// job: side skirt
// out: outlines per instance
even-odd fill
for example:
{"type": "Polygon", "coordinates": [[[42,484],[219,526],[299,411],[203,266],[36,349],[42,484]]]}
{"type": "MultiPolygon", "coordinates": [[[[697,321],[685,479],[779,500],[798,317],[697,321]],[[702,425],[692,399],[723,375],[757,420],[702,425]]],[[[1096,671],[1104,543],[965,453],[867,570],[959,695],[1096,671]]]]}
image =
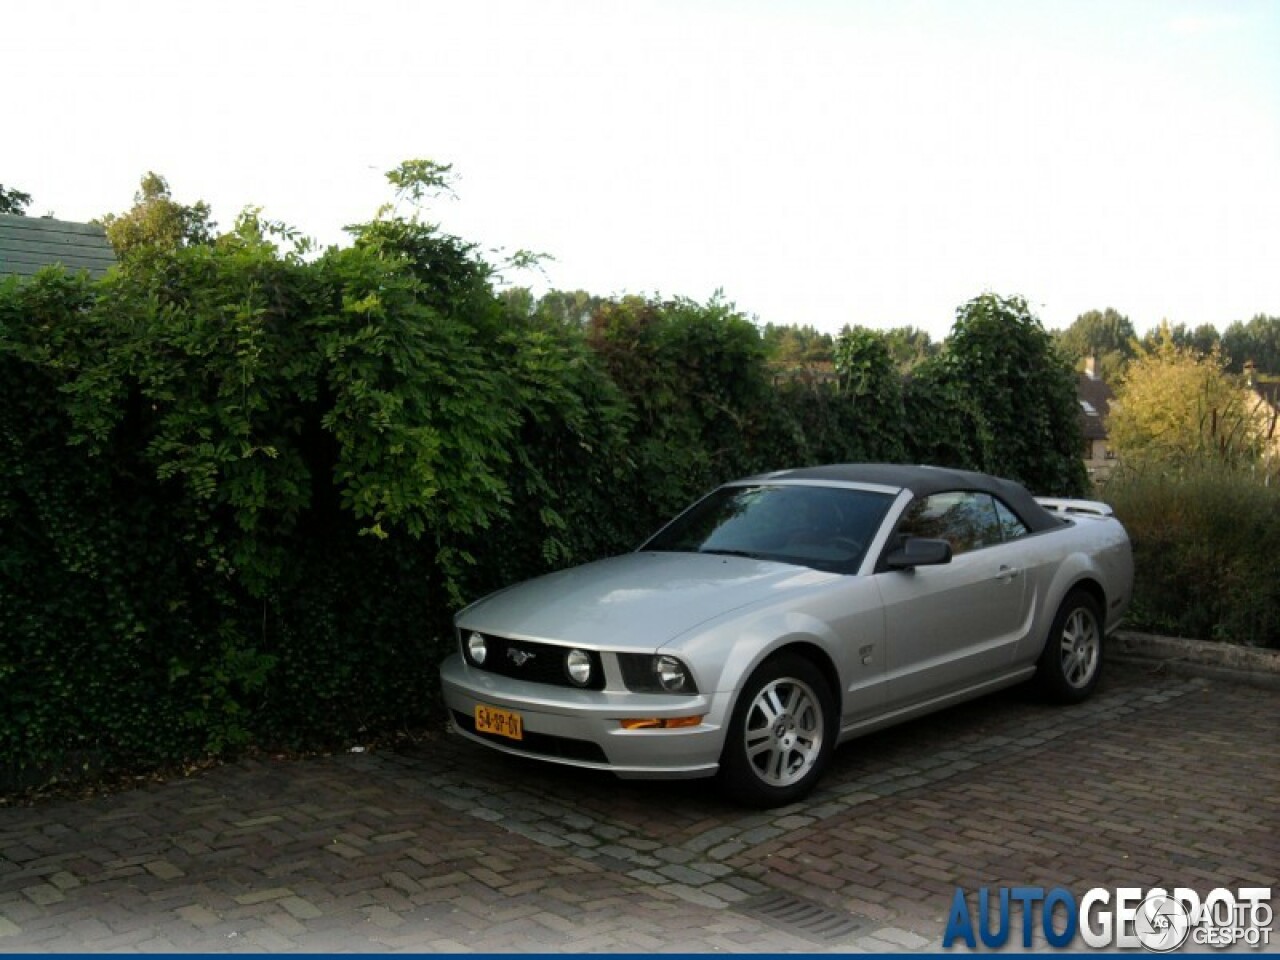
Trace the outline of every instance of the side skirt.
{"type": "Polygon", "coordinates": [[[858,721],[843,727],[837,741],[839,743],[921,716],[1024,682],[1035,674],[1035,666],[1029,666],[980,684],[858,721]]]}

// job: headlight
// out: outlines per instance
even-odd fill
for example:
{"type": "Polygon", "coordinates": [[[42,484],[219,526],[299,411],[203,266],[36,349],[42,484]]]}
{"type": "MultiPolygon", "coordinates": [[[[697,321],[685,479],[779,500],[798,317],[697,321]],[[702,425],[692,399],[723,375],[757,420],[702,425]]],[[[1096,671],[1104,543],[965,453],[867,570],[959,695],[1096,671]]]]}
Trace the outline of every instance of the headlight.
{"type": "Polygon", "coordinates": [[[654,666],[660,686],[668,692],[683,692],[689,684],[689,679],[686,667],[683,663],[674,657],[664,655],[656,658],[654,666]]]}
{"type": "Polygon", "coordinates": [[[487,649],[486,638],[481,634],[477,632],[473,632],[468,635],[466,643],[468,656],[472,662],[478,666],[483,665],[487,655],[487,649]]]}
{"type": "Polygon", "coordinates": [[[566,656],[565,664],[568,675],[571,681],[578,686],[585,686],[591,681],[592,665],[591,656],[585,651],[578,649],[572,649],[566,656]]]}
{"type": "Polygon", "coordinates": [[[662,654],[617,653],[617,657],[625,686],[630,691],[640,693],[656,693],[694,695],[698,693],[697,685],[689,668],[678,657],[662,654]]]}

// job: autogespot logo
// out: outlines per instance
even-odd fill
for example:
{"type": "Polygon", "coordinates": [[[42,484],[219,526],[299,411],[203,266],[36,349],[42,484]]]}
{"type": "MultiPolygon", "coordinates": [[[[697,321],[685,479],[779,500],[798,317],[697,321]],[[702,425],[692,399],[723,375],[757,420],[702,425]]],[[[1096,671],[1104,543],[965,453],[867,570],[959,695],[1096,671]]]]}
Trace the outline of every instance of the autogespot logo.
{"type": "Polygon", "coordinates": [[[1270,945],[1273,917],[1270,888],[1213,889],[1202,901],[1196,891],[1187,888],[1163,889],[1119,888],[1113,891],[1096,887],[1078,897],[1060,886],[1047,891],[1042,887],[980,888],[974,898],[964,888],[956,888],[943,939],[944,949],[960,943],[974,950],[980,945],[994,950],[1003,948],[1016,932],[1023,948],[1031,948],[1037,929],[1052,948],[1068,948],[1079,940],[1091,948],[1142,948],[1159,954],[1174,951],[1189,943],[1196,949],[1230,947],[1260,948],[1270,945]],[[1020,919],[1020,930],[1014,930],[1014,912],[1020,919]]]}

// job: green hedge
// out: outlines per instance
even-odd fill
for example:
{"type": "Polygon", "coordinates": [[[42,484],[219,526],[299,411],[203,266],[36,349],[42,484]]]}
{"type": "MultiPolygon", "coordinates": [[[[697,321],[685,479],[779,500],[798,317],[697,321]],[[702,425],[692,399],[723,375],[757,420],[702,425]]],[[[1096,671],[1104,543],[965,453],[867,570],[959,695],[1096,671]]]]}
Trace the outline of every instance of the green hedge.
{"type": "Polygon", "coordinates": [[[878,335],[854,330],[840,337],[838,378],[815,386],[771,371],[756,326],[721,300],[593,299],[586,318],[567,317],[562,295],[540,301],[495,293],[493,271],[468,244],[414,220],[381,218],[358,229],[354,243],[310,259],[284,248],[251,215],[215,243],[138,252],[98,283],[49,269],[31,280],[0,283],[0,765],[14,780],[77,765],[136,768],[216,754],[250,743],[302,745],[428,723],[438,710],[436,664],[452,643],[450,617],[460,604],[501,585],[562,566],[629,549],[693,497],[734,476],[787,466],[865,459],[933,461],[1005,472],[1048,494],[1082,492],[1074,400],[1054,391],[1070,377],[1024,304],[987,295],[962,308],[955,347],[903,379],[878,335]],[[1010,405],[1032,416],[1033,429],[1006,446],[1010,405]],[[997,340],[1015,364],[991,355],[997,340]]]}

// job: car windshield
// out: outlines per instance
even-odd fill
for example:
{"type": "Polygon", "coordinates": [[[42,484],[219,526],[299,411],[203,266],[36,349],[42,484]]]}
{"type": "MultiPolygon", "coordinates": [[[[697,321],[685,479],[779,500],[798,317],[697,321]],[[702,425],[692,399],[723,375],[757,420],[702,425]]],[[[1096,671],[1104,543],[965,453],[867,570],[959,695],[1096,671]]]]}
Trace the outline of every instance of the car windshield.
{"type": "Polygon", "coordinates": [[[889,494],[845,488],[780,484],[720,488],[693,506],[643,545],[642,550],[672,552],[695,552],[739,556],[796,564],[834,572],[851,573],[858,568],[893,499],[889,494]]]}

